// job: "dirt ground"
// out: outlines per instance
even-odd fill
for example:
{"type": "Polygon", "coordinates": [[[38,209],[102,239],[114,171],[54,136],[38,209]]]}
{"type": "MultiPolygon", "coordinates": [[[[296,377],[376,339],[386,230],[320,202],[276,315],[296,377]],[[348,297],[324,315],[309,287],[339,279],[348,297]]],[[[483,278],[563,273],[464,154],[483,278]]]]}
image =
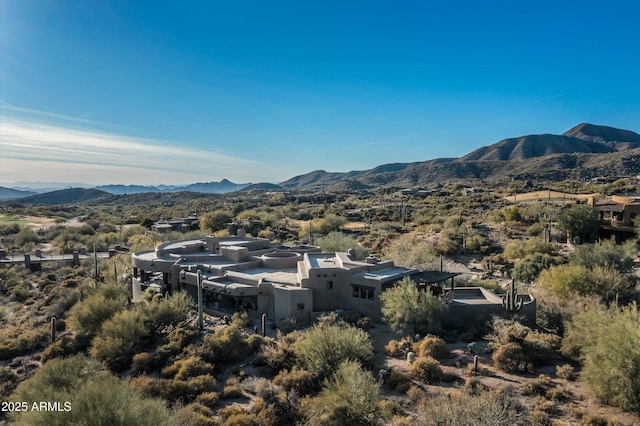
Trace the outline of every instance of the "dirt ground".
{"type": "MultiPolygon", "coordinates": [[[[571,381],[556,376],[556,366],[566,362],[558,362],[536,369],[535,374],[524,373],[516,375],[503,372],[493,367],[491,358],[492,354],[487,348],[487,341],[476,341],[475,350],[479,358],[479,368],[480,374],[474,375],[480,387],[490,389],[513,388],[520,397],[522,405],[531,410],[541,404],[540,397],[525,394],[525,386],[537,380],[542,373],[551,379],[551,386],[562,390],[563,397],[555,401],[544,401],[545,404],[552,405],[550,410],[553,419],[567,425],[578,425],[578,415],[586,413],[596,413],[608,418],[615,418],[624,425],[640,425],[640,416],[624,412],[620,409],[602,404],[580,381],[571,381]]],[[[468,350],[468,341],[446,344],[450,354],[448,359],[440,360],[445,377],[454,378],[441,383],[424,384],[416,381],[416,385],[431,394],[448,393],[454,390],[465,390],[466,372],[475,355],[468,350]]],[[[392,338],[398,340],[402,337],[385,325],[376,324],[369,331],[373,337],[375,371],[382,369],[401,371],[407,374],[411,374],[411,366],[405,357],[387,357],[384,348],[392,338]]],[[[397,397],[401,395],[392,390],[385,390],[383,397],[397,397]]]]}

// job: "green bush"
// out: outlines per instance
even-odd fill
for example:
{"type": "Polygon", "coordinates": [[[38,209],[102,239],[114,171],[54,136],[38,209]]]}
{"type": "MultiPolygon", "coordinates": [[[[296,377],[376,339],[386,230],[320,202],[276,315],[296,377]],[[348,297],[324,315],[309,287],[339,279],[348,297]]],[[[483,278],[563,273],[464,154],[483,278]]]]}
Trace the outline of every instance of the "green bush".
{"type": "Polygon", "coordinates": [[[340,364],[330,378],[324,381],[323,388],[318,396],[309,400],[305,412],[307,420],[306,424],[310,426],[321,425],[372,425],[378,423],[381,415],[378,405],[380,394],[380,385],[368,371],[363,370],[360,364],[356,361],[347,360],[340,364]]]}
{"type": "Polygon", "coordinates": [[[187,315],[191,308],[192,303],[186,292],[176,292],[172,295],[168,295],[158,302],[153,302],[148,305],[146,310],[148,318],[152,321],[154,331],[166,326],[175,326],[187,319],[187,315]]]}
{"type": "Polygon", "coordinates": [[[437,315],[446,310],[447,306],[440,298],[432,295],[429,291],[419,290],[416,284],[410,278],[405,278],[397,283],[395,287],[385,290],[380,296],[382,306],[381,309],[384,321],[388,323],[391,327],[397,330],[407,329],[409,326],[420,327],[429,331],[439,328],[436,318],[437,315]]]}
{"type": "Polygon", "coordinates": [[[69,312],[68,323],[71,328],[76,332],[93,336],[97,334],[101,328],[104,322],[111,318],[114,314],[124,309],[126,305],[127,299],[126,289],[118,287],[117,289],[111,288],[115,286],[104,286],[100,292],[91,295],[74,305],[69,312]]]}
{"type": "Polygon", "coordinates": [[[304,338],[296,343],[294,350],[297,357],[308,371],[319,377],[326,377],[336,370],[341,363],[346,360],[353,360],[368,365],[373,357],[373,347],[369,334],[362,330],[344,323],[323,326],[317,325],[304,333],[304,338]]]}
{"type": "Polygon", "coordinates": [[[129,367],[133,356],[145,342],[149,336],[150,332],[145,324],[146,317],[140,309],[131,309],[115,313],[112,318],[105,321],[102,326],[100,334],[93,339],[92,346],[89,352],[97,359],[105,362],[115,371],[121,371],[129,367]]]}
{"type": "MultiPolygon", "coordinates": [[[[15,414],[14,420],[19,424],[30,425],[54,425],[95,424],[96,419],[100,419],[100,424],[121,425],[171,425],[169,412],[161,401],[143,398],[131,387],[101,368],[99,363],[80,355],[68,358],[52,360],[39,369],[34,376],[20,384],[11,396],[11,401],[26,401],[30,407],[33,402],[48,401],[70,402],[69,411],[29,411],[15,414]]],[[[63,404],[60,409],[65,410],[63,404]]]]}
{"type": "Polygon", "coordinates": [[[640,412],[640,362],[640,312],[636,303],[620,309],[612,308],[607,310],[600,305],[575,316],[569,324],[562,345],[562,351],[566,355],[579,359],[583,365],[581,377],[595,393],[599,397],[608,403],[629,411],[640,412]]]}

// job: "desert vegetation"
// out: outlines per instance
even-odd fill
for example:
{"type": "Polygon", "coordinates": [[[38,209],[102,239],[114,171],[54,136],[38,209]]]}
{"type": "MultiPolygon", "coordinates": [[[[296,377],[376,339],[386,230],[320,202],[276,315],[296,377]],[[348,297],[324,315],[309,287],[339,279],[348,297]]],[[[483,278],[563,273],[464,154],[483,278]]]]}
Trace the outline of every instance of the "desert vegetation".
{"type": "Polygon", "coordinates": [[[409,424],[581,424],[633,424],[640,421],[640,359],[638,263],[639,235],[631,235],[624,243],[599,234],[587,205],[571,199],[524,199],[521,187],[507,186],[466,196],[459,181],[422,197],[402,196],[388,188],[357,194],[240,195],[185,199],[170,205],[149,200],[109,206],[75,204],[67,206],[2,205],[1,246],[6,259],[39,249],[44,257],[83,249],[104,251],[117,245],[136,251],[153,249],[159,242],[226,233],[229,221],[240,221],[249,234],[292,244],[315,243],[327,251],[354,250],[357,258],[375,255],[408,267],[459,272],[455,285],[480,286],[500,294],[514,278],[519,292],[535,295],[537,306],[536,326],[523,326],[516,312],[502,317],[482,318],[454,330],[439,321],[447,316],[447,304],[439,297],[418,289],[407,280],[395,284],[381,294],[383,324],[364,319],[350,324],[335,315],[323,315],[315,323],[302,325],[291,321],[272,324],[264,337],[255,331],[258,323],[242,314],[229,315],[229,322],[207,315],[203,330],[198,329],[192,301],[184,294],[148,295],[133,304],[130,298],[131,260],[126,252],[96,263],[91,258],[78,265],[52,261],[31,272],[18,262],[0,265],[0,393],[3,401],[70,401],[71,412],[0,412],[0,419],[23,424],[80,424],[97,415],[113,424],[277,425],[284,424],[404,425],[409,424]],[[200,220],[188,233],[155,233],[149,229],[157,219],[193,215],[200,220]],[[518,189],[518,202],[506,200],[518,189]]]}

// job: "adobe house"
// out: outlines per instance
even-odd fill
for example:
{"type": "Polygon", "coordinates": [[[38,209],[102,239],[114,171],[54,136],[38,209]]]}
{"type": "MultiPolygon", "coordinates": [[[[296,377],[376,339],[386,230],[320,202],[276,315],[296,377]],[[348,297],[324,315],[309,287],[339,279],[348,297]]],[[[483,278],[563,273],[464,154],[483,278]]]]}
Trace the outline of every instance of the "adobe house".
{"type": "Polygon", "coordinates": [[[363,260],[356,259],[354,251],[323,253],[317,246],[282,246],[263,238],[250,237],[238,229],[238,235],[226,237],[207,236],[201,239],[168,242],[161,244],[153,251],[145,251],[132,254],[133,276],[132,287],[133,299],[137,300],[148,287],[160,292],[184,290],[197,300],[197,276],[199,270],[202,277],[203,295],[206,308],[230,311],[245,310],[253,317],[264,315],[275,321],[292,316],[299,323],[308,323],[324,312],[337,311],[347,316],[367,316],[376,321],[381,321],[380,294],[407,276],[423,288],[440,289],[440,293],[448,299],[454,315],[458,316],[458,304],[472,316],[489,307],[495,311],[501,310],[501,298],[497,296],[478,298],[471,304],[464,289],[458,288],[453,291],[453,278],[459,274],[436,271],[424,271],[396,266],[393,261],[379,259],[371,255],[363,260]],[[450,282],[450,291],[441,288],[450,282]],[[459,300],[458,296],[464,296],[464,301],[459,300]]]}
{"type": "Polygon", "coordinates": [[[589,204],[595,208],[599,216],[599,223],[600,229],[606,233],[612,234],[619,238],[623,239],[634,235],[636,228],[639,224],[638,217],[640,214],[640,196],[624,196],[614,195],[607,200],[596,203],[593,198],[589,198],[589,204]]]}

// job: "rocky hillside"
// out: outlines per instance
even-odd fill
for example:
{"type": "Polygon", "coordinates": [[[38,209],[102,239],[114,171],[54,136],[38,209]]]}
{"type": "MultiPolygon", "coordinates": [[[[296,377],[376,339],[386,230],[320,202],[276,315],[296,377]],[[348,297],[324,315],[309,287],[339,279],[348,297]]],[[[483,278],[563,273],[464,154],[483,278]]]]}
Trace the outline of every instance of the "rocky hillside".
{"type": "Polygon", "coordinates": [[[640,135],[631,131],[583,123],[561,135],[541,134],[505,139],[487,147],[483,147],[457,159],[438,159],[421,162],[387,164],[368,170],[339,173],[317,170],[282,182],[280,186],[287,188],[327,188],[349,180],[364,186],[393,186],[397,187],[426,186],[436,183],[455,180],[480,181],[505,181],[515,176],[550,181],[595,176],[619,176],[640,174],[640,135]]]}

